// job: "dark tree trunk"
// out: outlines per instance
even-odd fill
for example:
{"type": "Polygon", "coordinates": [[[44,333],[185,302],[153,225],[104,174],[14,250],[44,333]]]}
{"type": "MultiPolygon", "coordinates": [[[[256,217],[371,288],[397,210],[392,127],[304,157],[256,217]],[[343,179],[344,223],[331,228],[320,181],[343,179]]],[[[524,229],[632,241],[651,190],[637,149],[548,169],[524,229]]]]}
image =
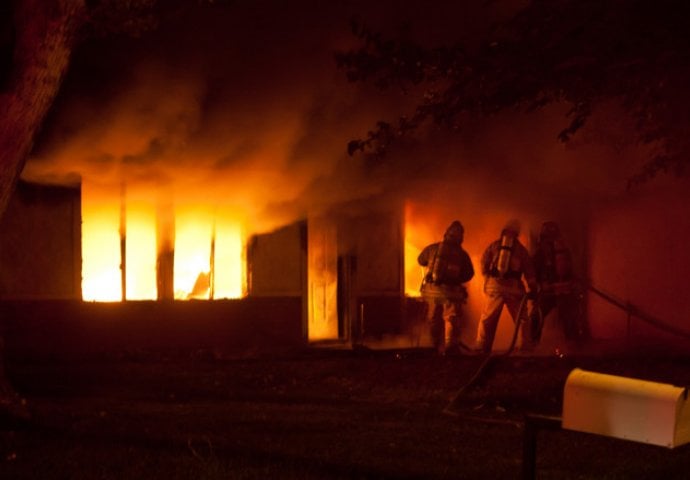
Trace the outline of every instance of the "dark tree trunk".
{"type": "MultiPolygon", "coordinates": [[[[2,27],[2,59],[0,85],[0,216],[4,212],[33,144],[36,135],[59,89],[68,65],[76,31],[84,17],[84,0],[11,0],[9,8],[5,6],[3,14],[8,10],[12,15],[11,21],[5,18],[2,27]]],[[[0,338],[0,412],[16,416],[26,416],[28,412],[24,403],[11,387],[4,372],[2,338],[0,338]]]]}
{"type": "Polygon", "coordinates": [[[11,33],[13,37],[8,44],[12,46],[12,58],[0,96],[0,215],[4,211],[32,147],[34,139],[57,93],[68,66],[76,31],[85,17],[84,0],[12,0],[13,19],[11,33]]]}

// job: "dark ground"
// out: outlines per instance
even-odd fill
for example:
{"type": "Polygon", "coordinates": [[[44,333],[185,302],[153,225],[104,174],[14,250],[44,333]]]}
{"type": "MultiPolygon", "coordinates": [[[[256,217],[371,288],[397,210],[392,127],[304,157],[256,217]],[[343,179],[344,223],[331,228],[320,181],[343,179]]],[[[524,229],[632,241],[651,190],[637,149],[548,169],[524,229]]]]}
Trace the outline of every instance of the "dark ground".
{"type": "MultiPolygon", "coordinates": [[[[483,360],[479,356],[437,357],[428,350],[388,350],[384,351],[311,349],[306,351],[234,357],[201,352],[193,354],[137,354],[82,363],[74,362],[11,363],[7,366],[15,386],[27,399],[33,416],[29,424],[4,421],[0,429],[0,479],[203,479],[448,478],[489,479],[521,477],[524,421],[526,412],[560,416],[565,378],[574,367],[680,385],[690,384],[690,357],[653,355],[582,355],[496,358],[477,383],[463,392],[455,416],[443,412],[452,397],[471,379],[483,360]]],[[[690,447],[666,448],[560,429],[539,431],[537,439],[537,479],[619,478],[624,479],[690,478],[690,447]]]]}

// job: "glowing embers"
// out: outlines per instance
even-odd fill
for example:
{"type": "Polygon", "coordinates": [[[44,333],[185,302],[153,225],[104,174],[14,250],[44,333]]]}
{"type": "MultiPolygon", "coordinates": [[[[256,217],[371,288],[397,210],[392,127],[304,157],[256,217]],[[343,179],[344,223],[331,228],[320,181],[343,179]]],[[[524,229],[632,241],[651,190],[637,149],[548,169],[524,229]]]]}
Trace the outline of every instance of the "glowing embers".
{"type": "Polygon", "coordinates": [[[91,301],[121,301],[124,286],[126,300],[154,300],[160,297],[159,285],[174,284],[174,299],[206,299],[239,298],[244,294],[243,268],[244,264],[241,229],[236,221],[212,213],[210,208],[199,206],[175,209],[167,239],[174,247],[171,259],[172,274],[169,281],[161,281],[166,269],[160,268],[166,257],[159,254],[160,238],[160,209],[155,208],[149,199],[137,197],[136,192],[129,192],[124,205],[122,192],[84,184],[82,188],[82,298],[91,301]]]}

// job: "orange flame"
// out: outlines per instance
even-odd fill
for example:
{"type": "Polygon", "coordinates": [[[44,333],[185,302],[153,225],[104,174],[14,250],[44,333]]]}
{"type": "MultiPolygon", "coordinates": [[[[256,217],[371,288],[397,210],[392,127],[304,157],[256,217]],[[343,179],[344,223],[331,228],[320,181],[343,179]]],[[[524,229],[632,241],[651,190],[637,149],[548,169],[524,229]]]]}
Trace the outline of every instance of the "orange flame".
{"type": "MultiPolygon", "coordinates": [[[[178,208],[175,213],[175,238],[174,287],[176,299],[239,298],[244,294],[242,229],[234,220],[214,214],[210,208],[202,206],[178,208]]],[[[82,298],[89,301],[120,301],[122,296],[121,249],[120,242],[121,216],[119,191],[85,183],[82,187],[82,298]]],[[[135,197],[127,200],[123,233],[126,237],[126,300],[153,300],[157,298],[156,266],[157,262],[156,209],[151,203],[135,197]]]]}
{"type": "Polygon", "coordinates": [[[98,204],[82,205],[82,296],[84,300],[103,301],[119,301],[121,297],[121,281],[119,252],[120,248],[118,228],[119,228],[119,208],[116,204],[112,206],[98,204]]]}

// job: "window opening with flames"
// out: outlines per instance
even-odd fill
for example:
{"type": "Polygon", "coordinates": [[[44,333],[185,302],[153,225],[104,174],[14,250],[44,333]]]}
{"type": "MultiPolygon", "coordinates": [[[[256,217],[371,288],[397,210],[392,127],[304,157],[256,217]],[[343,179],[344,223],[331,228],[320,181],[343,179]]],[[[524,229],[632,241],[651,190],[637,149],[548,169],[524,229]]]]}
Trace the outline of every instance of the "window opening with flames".
{"type": "Polygon", "coordinates": [[[82,185],[82,299],[88,301],[155,300],[161,298],[161,262],[165,262],[165,250],[173,250],[167,261],[172,263],[172,292],[175,300],[240,298],[246,294],[244,268],[245,264],[241,224],[231,213],[215,206],[187,203],[163,208],[145,192],[139,192],[134,189],[111,188],[86,183],[82,185]]]}

